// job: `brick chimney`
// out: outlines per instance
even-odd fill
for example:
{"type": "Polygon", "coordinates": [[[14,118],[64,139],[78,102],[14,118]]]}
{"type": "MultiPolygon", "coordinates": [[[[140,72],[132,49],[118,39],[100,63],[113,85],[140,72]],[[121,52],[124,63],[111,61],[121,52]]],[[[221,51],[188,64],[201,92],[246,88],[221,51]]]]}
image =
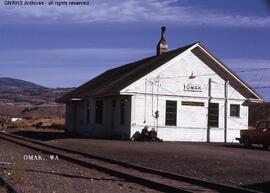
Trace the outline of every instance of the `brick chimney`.
{"type": "Polygon", "coordinates": [[[165,35],[166,27],[162,26],[161,29],[161,38],[157,45],[157,49],[156,52],[157,50],[157,55],[160,55],[168,51],[168,46],[167,42],[165,38],[165,35]]]}

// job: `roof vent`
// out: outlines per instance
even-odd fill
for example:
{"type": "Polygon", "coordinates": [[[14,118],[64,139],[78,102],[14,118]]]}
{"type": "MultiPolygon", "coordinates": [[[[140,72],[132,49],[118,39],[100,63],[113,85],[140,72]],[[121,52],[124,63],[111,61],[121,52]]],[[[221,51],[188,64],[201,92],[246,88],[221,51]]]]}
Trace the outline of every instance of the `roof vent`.
{"type": "Polygon", "coordinates": [[[157,55],[160,55],[168,51],[168,46],[167,42],[165,38],[165,35],[166,27],[162,26],[161,29],[161,38],[157,45],[157,55]]]}

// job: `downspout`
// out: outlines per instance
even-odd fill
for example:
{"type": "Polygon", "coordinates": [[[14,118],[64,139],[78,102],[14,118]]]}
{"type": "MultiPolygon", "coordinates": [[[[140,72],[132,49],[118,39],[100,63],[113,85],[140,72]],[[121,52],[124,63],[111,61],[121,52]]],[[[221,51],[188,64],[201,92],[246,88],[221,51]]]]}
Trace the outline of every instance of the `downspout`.
{"type": "Polygon", "coordinates": [[[208,85],[208,110],[207,125],[207,142],[210,142],[210,132],[209,117],[209,109],[211,101],[211,78],[209,78],[208,85]]]}
{"type": "Polygon", "coordinates": [[[145,93],[144,106],[144,123],[146,123],[146,115],[147,101],[147,82],[145,79],[145,93]]]}
{"type": "Polygon", "coordinates": [[[224,90],[225,99],[224,110],[224,143],[227,143],[227,124],[228,118],[227,114],[229,113],[227,113],[228,109],[228,89],[229,81],[226,81],[224,87],[225,85],[224,90]]]}
{"type": "Polygon", "coordinates": [[[156,116],[156,131],[158,134],[158,127],[159,113],[159,76],[156,78],[158,79],[157,82],[157,108],[155,109],[157,109],[155,114],[156,116]]]}

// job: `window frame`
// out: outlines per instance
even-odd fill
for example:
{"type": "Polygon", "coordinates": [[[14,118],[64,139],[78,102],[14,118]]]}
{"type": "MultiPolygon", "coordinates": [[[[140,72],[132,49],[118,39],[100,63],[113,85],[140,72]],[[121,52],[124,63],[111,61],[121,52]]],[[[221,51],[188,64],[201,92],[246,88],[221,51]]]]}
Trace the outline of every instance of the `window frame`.
{"type": "Polygon", "coordinates": [[[126,107],[125,103],[125,99],[120,99],[120,124],[123,125],[125,124],[125,110],[126,108],[125,105],[126,107]]]}
{"type": "Polygon", "coordinates": [[[211,127],[215,128],[219,128],[219,103],[209,103],[208,110],[208,126],[211,127]],[[210,119],[211,116],[216,118],[215,119],[214,121],[214,119],[210,119]],[[213,113],[213,111],[217,110],[217,111],[216,115],[214,111],[213,113]],[[216,107],[211,107],[212,104],[213,106],[216,105],[216,107]],[[216,124],[213,124],[211,123],[216,122],[216,124]]]}
{"type": "Polygon", "coordinates": [[[238,104],[230,104],[230,117],[238,117],[239,119],[240,115],[240,105],[238,104]],[[236,112],[234,108],[233,112],[232,109],[235,107],[237,107],[236,112]],[[234,114],[235,113],[237,114],[234,114]]]}
{"type": "Polygon", "coordinates": [[[165,109],[165,126],[177,126],[177,101],[175,100],[166,100],[165,109]],[[171,110],[174,110],[172,111],[168,111],[171,107],[171,110]],[[168,104],[171,103],[170,105],[168,104]],[[174,116],[172,117],[169,116],[174,116]]]}
{"type": "Polygon", "coordinates": [[[89,124],[90,122],[90,102],[88,99],[86,102],[86,124],[89,124]]]}
{"type": "Polygon", "coordinates": [[[102,124],[103,122],[103,100],[96,100],[95,105],[95,124],[102,124]],[[98,109],[102,109],[100,110],[98,112],[98,109]]]}
{"type": "Polygon", "coordinates": [[[262,121],[257,124],[257,129],[259,130],[268,129],[269,123],[266,121],[262,121]],[[263,125],[264,124],[266,125],[263,125]],[[264,126],[261,126],[262,125],[264,126]]]}

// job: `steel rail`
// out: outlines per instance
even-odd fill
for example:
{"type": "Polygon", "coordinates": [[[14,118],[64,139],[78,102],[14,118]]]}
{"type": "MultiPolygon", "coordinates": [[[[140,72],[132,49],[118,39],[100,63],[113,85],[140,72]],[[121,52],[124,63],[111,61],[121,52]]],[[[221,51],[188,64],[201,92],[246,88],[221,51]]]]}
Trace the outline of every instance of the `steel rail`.
{"type": "Polygon", "coordinates": [[[7,193],[21,193],[21,191],[20,191],[11,183],[7,181],[4,177],[0,176],[0,186],[6,189],[7,193]]]}
{"type": "Polygon", "coordinates": [[[0,137],[2,138],[26,147],[49,154],[55,154],[60,156],[66,160],[80,165],[86,167],[94,168],[98,170],[120,178],[123,178],[130,181],[135,182],[150,188],[167,192],[192,192],[182,188],[172,186],[157,182],[148,179],[142,178],[118,171],[107,168],[91,163],[80,160],[66,155],[41,148],[31,146],[31,145],[20,142],[18,140],[26,141],[27,142],[60,151],[70,153],[105,162],[140,171],[145,173],[157,175],[170,179],[189,183],[211,189],[220,192],[241,193],[239,192],[248,193],[258,193],[259,191],[252,190],[244,188],[215,183],[204,180],[199,179],[185,176],[159,170],[128,163],[116,160],[95,155],[78,151],[72,150],[43,143],[39,141],[11,134],[1,132],[0,137]],[[19,139],[14,141],[14,138],[19,139]]]}

